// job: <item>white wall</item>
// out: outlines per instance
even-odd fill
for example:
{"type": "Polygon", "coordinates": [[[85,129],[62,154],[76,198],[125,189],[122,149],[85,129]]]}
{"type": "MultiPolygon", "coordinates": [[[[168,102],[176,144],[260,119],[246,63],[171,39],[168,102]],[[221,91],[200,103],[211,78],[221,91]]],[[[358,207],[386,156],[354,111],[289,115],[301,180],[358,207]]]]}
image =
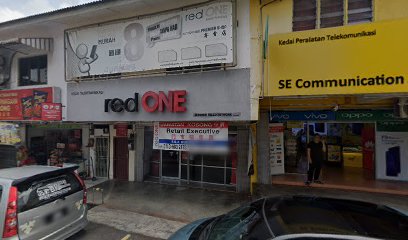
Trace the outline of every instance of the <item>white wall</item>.
{"type": "Polygon", "coordinates": [[[236,33],[236,48],[237,64],[236,68],[250,68],[251,63],[250,52],[250,45],[251,47],[250,38],[250,17],[249,4],[250,6],[249,0],[237,0],[236,5],[236,9],[238,25],[236,33]]]}
{"type": "MultiPolygon", "coordinates": [[[[27,56],[20,53],[16,54],[13,60],[11,76],[11,89],[19,89],[41,87],[59,87],[61,90],[61,102],[63,106],[67,106],[66,94],[65,69],[64,34],[64,30],[77,27],[81,25],[87,25],[86,21],[80,24],[71,25],[51,23],[44,23],[36,25],[32,25],[26,28],[21,28],[17,31],[0,29],[1,33],[0,40],[6,40],[19,37],[28,38],[26,37],[53,38],[53,49],[48,55],[48,84],[45,85],[18,87],[18,59],[27,56]]],[[[236,7],[237,19],[238,25],[237,29],[236,46],[237,64],[235,68],[250,68],[250,25],[249,0],[236,0],[236,7]]],[[[104,15],[100,17],[100,22],[104,22],[107,19],[111,19],[111,16],[104,15]]],[[[66,120],[66,107],[63,107],[63,120],[66,120]]]]}
{"type": "MultiPolygon", "coordinates": [[[[34,56],[43,55],[46,53],[39,53],[27,55],[21,53],[17,53],[14,57],[12,63],[11,73],[10,84],[11,89],[22,89],[42,87],[56,87],[60,88],[61,92],[61,102],[63,106],[66,106],[66,88],[64,64],[64,47],[63,28],[57,27],[43,28],[45,27],[31,27],[26,29],[23,33],[19,33],[17,34],[13,32],[6,33],[2,33],[0,37],[1,40],[5,40],[19,37],[26,38],[32,37],[33,38],[53,38],[53,48],[47,55],[48,64],[47,68],[47,75],[48,83],[44,85],[40,85],[19,87],[18,82],[19,73],[18,62],[20,58],[24,58],[34,56]]],[[[63,121],[66,116],[66,107],[63,107],[63,121]]]]}

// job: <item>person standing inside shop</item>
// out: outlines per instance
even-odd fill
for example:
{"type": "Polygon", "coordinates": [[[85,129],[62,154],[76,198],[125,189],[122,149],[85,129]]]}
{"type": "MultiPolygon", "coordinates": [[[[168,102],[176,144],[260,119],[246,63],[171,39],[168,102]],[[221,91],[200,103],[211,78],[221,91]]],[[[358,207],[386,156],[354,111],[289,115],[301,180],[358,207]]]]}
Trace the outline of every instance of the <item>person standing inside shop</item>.
{"type": "Polygon", "coordinates": [[[306,182],[304,183],[309,186],[312,182],[322,184],[323,182],[319,179],[325,152],[326,152],[326,144],[324,140],[322,140],[321,136],[317,134],[314,137],[313,141],[310,142],[307,147],[307,155],[309,166],[308,174],[308,178],[306,182]]]}

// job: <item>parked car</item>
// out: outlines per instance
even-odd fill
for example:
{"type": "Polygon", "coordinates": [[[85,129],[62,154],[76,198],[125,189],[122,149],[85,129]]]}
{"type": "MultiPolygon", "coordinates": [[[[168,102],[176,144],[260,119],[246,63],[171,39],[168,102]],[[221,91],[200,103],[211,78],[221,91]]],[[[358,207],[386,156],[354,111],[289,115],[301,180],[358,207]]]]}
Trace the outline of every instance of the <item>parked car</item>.
{"type": "Polygon", "coordinates": [[[224,240],[247,239],[253,240],[274,239],[296,239],[300,240],[323,239],[408,239],[408,216],[397,210],[381,205],[359,201],[337,199],[305,196],[287,196],[274,198],[263,198],[250,203],[218,217],[199,220],[185,226],[171,236],[170,240],[224,240]]]}
{"type": "Polygon", "coordinates": [[[1,239],[14,240],[26,240],[51,239],[55,240],[68,238],[84,228],[87,224],[86,188],[83,181],[75,172],[77,166],[72,166],[63,168],[44,166],[24,166],[22,167],[4,169],[0,170],[0,233],[1,239]]]}

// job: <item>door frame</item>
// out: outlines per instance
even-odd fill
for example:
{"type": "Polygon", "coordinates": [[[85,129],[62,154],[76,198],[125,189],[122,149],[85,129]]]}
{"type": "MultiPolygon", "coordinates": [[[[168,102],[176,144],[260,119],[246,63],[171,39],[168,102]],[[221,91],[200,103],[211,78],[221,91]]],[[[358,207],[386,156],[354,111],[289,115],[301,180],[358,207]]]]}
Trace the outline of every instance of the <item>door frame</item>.
{"type": "Polygon", "coordinates": [[[129,156],[128,141],[128,137],[116,137],[116,135],[113,139],[113,179],[121,180],[125,181],[129,181],[129,156]],[[127,150],[127,154],[126,169],[127,169],[126,173],[127,179],[122,179],[118,178],[116,170],[117,166],[117,159],[115,158],[116,154],[116,145],[115,143],[116,139],[126,139],[126,145],[125,145],[127,150]]]}
{"type": "Polygon", "coordinates": [[[180,181],[181,179],[181,151],[173,150],[160,150],[160,165],[159,174],[160,180],[176,180],[180,181]],[[174,151],[178,153],[178,177],[173,177],[163,176],[163,170],[162,172],[163,166],[163,151],[174,151]]]}
{"type": "Polygon", "coordinates": [[[99,136],[95,137],[95,153],[94,168],[94,172],[96,177],[109,178],[110,166],[110,140],[109,136],[99,136]],[[102,139],[106,139],[107,143],[106,154],[106,176],[98,176],[97,173],[96,169],[97,167],[97,145],[97,140],[98,138],[102,139]]]}

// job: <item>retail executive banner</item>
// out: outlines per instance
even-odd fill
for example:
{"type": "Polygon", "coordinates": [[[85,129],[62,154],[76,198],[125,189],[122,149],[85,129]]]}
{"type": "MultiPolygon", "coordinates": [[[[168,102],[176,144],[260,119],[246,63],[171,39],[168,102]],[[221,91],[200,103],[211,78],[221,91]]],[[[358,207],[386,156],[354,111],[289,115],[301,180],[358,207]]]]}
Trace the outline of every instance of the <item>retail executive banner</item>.
{"type": "Polygon", "coordinates": [[[386,21],[315,30],[295,32],[286,34],[278,34],[269,36],[268,77],[265,90],[265,96],[289,96],[308,95],[388,93],[408,92],[408,68],[406,64],[408,57],[408,19],[403,20],[386,21]]]}
{"type": "Polygon", "coordinates": [[[153,149],[188,151],[198,151],[202,152],[210,151],[212,152],[217,151],[228,152],[228,122],[155,122],[154,127],[153,149]]]}
{"type": "Polygon", "coordinates": [[[212,3],[191,8],[143,17],[103,24],[96,26],[66,31],[66,72],[67,80],[85,76],[107,74],[143,71],[197,65],[223,63],[234,63],[233,36],[233,3],[229,1],[217,1],[212,3]]]}

